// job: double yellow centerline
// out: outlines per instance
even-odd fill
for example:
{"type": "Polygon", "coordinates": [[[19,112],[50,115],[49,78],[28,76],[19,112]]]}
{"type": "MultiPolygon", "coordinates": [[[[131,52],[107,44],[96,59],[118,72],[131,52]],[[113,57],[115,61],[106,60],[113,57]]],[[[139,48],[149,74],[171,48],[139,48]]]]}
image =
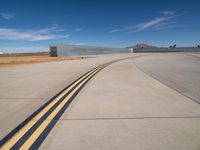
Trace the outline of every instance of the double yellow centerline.
{"type": "Polygon", "coordinates": [[[45,140],[40,139],[39,140],[40,136],[52,121],[56,116],[63,108],[69,100],[73,98],[77,93],[89,80],[92,77],[98,72],[106,66],[110,64],[111,63],[107,63],[107,64],[102,65],[90,71],[78,79],[78,80],[73,83],[66,89],[62,92],[45,107],[40,111],[31,119],[20,129],[13,135],[2,145],[1,145],[0,149],[29,149],[37,140],[41,141],[45,140]],[[39,121],[43,121],[42,122],[30,135],[27,136],[25,140],[22,140],[27,133],[30,132],[31,128],[33,128],[39,121]],[[46,120],[41,120],[41,118],[49,112],[53,107],[53,110],[49,113],[45,119],[46,120]],[[23,141],[19,145],[20,140],[23,141]]]}

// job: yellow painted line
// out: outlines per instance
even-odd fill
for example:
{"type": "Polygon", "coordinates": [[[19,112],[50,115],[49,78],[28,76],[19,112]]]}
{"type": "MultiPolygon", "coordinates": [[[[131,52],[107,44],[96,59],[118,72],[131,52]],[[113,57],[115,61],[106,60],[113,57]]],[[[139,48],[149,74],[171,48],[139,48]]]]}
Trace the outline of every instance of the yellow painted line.
{"type": "Polygon", "coordinates": [[[92,70],[85,75],[77,81],[74,83],[62,93],[57,97],[41,111],[32,119],[22,128],[10,139],[3,145],[0,149],[9,149],[24,135],[37,121],[57,102],[68,92],[79,82],[85,77],[89,74],[97,70],[99,70],[100,67],[99,67],[97,68],[96,68],[92,70]],[[36,121],[34,121],[35,119],[36,121]]]}
{"type": "Polygon", "coordinates": [[[29,149],[31,146],[37,139],[45,129],[51,121],[58,113],[67,102],[74,94],[89,78],[97,72],[100,70],[97,70],[85,79],[70,93],[56,108],[47,118],[34,132],[28,139],[21,147],[20,150],[29,149]]]}

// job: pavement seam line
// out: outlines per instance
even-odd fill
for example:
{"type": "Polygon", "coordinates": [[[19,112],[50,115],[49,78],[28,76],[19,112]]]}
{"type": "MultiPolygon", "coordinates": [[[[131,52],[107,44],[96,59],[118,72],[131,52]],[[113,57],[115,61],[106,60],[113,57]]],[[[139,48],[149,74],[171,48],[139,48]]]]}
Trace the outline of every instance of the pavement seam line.
{"type": "Polygon", "coordinates": [[[26,124],[23,128],[19,130],[16,134],[3,145],[2,146],[0,149],[5,149],[3,148],[7,149],[11,148],[23,135],[36,123],[32,120],[36,119],[39,120],[39,118],[43,117],[41,116],[44,115],[46,111],[47,112],[49,108],[53,106],[56,102],[60,100],[60,98],[64,96],[64,94],[65,94],[71,90],[69,89],[71,89],[77,84],[82,80],[80,79],[85,79],[83,78],[92,72],[97,70],[98,68],[98,67],[90,71],[84,75],[74,83],[68,88],[60,94],[49,104],[41,111],[27,123],[26,124]],[[21,130],[22,130],[24,131],[22,132],[21,130]]]}
{"type": "MultiPolygon", "coordinates": [[[[48,117],[34,132],[22,146],[20,149],[29,149],[31,146],[36,140],[44,130],[50,122],[56,115],[61,109],[64,105],[73,95],[81,86],[82,85],[88,80],[90,76],[88,77],[82,82],[81,82],[80,86],[79,84],[77,88],[76,86],[76,90],[75,88],[59,105],[48,117]]],[[[93,75],[92,73],[91,77],[93,75]]]]}
{"type": "MultiPolygon", "coordinates": [[[[32,133],[31,133],[25,141],[25,142],[21,144],[21,146],[17,148],[31,148],[32,147],[31,142],[32,144],[40,142],[35,146],[38,148],[44,140],[45,138],[43,140],[39,140],[36,138],[40,137],[40,133],[43,133],[44,129],[46,132],[47,128],[44,127],[48,127],[53,120],[57,115],[59,119],[60,118],[59,114],[61,114],[62,115],[75,97],[84,86],[94,75],[107,66],[118,61],[125,60],[125,59],[136,58],[134,57],[126,57],[128,58],[119,59],[108,62],[93,69],[86,73],[82,76],[73,82],[72,83],[57,94],[46,103],[43,105],[36,111],[26,119],[19,125],[0,141],[0,149],[16,149],[15,145],[22,137],[26,133],[38,122],[34,121],[34,119],[41,121],[40,118],[44,116],[50,108],[52,108],[56,102],[55,99],[59,102],[61,98],[62,100],[58,106],[54,109],[53,110],[54,113],[51,112],[47,117],[48,117],[48,119],[43,121],[36,129],[37,130],[32,133]],[[65,110],[61,109],[64,108],[65,104],[68,104],[65,110]],[[67,93],[67,97],[63,97],[66,96],[62,93],[67,93]],[[70,96],[67,101],[66,99],[70,94],[70,96]],[[39,128],[42,126],[43,124],[43,128],[39,128]],[[35,140],[30,140],[30,139],[34,139],[35,140]],[[70,100],[69,104],[68,100],[70,100]],[[35,132],[39,131],[38,132],[38,133],[35,132]],[[15,138],[15,140],[12,139],[15,138]],[[8,147],[5,146],[7,145],[8,147]]],[[[49,133],[55,124],[54,122],[54,124],[47,134],[49,133]]]]}
{"type": "Polygon", "coordinates": [[[171,116],[167,116],[165,117],[132,117],[128,118],[130,117],[124,118],[80,118],[64,119],[59,119],[59,121],[81,121],[81,120],[85,121],[89,120],[87,121],[94,120],[130,120],[145,119],[179,119],[177,118],[184,119],[200,119],[200,116],[173,116],[175,117],[171,116]]]}
{"type": "Polygon", "coordinates": [[[148,71],[144,71],[144,69],[143,69],[136,64],[134,60],[133,62],[138,69],[145,74],[155,80],[159,82],[165,86],[169,88],[183,96],[194,102],[198,104],[200,104],[200,102],[190,96],[185,94],[174,88],[166,84],[162,81],[158,79],[157,80],[157,76],[156,78],[153,74],[146,72],[148,71]]]}

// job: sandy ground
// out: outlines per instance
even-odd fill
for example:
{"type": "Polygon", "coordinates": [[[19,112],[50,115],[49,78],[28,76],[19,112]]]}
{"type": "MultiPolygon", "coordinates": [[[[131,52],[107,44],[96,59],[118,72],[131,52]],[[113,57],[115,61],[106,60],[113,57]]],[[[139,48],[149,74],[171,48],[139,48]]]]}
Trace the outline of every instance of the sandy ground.
{"type": "Polygon", "coordinates": [[[48,62],[55,61],[72,60],[83,59],[87,57],[72,56],[58,57],[51,57],[47,55],[42,55],[44,56],[6,56],[0,57],[0,67],[6,67],[20,65],[30,64],[35,63],[48,62]]]}

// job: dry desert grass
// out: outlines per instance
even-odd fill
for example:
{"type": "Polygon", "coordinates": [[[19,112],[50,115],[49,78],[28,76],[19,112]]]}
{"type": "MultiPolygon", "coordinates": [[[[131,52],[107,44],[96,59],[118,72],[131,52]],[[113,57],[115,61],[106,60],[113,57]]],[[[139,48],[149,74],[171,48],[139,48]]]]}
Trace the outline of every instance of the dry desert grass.
{"type": "Polygon", "coordinates": [[[6,67],[18,65],[30,64],[35,63],[47,62],[56,61],[71,60],[84,59],[89,57],[70,56],[60,57],[50,57],[48,53],[24,53],[22,54],[1,54],[0,57],[0,67],[6,67]]]}

